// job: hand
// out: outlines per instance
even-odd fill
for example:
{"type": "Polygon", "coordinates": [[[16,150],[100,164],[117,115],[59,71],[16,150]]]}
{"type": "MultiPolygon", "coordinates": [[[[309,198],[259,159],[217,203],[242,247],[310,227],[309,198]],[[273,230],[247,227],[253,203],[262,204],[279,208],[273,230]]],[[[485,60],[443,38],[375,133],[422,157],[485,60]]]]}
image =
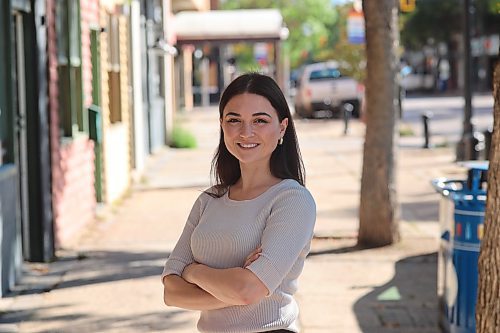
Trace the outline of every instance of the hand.
{"type": "Polygon", "coordinates": [[[185,281],[190,283],[195,284],[193,281],[193,271],[199,264],[195,262],[194,262],[185,267],[182,273],[182,277],[185,281]]]}
{"type": "Polygon", "coordinates": [[[259,247],[250,253],[246,258],[243,268],[245,268],[259,258],[262,252],[262,248],[260,245],[259,247]]]}

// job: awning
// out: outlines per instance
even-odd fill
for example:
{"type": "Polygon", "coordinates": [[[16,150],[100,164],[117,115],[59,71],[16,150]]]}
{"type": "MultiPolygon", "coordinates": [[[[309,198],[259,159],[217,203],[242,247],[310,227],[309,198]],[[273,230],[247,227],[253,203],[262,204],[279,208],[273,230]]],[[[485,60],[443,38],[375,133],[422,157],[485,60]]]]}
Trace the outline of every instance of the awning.
{"type": "Polygon", "coordinates": [[[283,26],[283,18],[279,10],[275,9],[247,9],[243,10],[220,10],[200,12],[194,11],[186,11],[176,14],[174,23],[178,44],[194,44],[208,42],[223,42],[252,41],[270,41],[283,40],[288,37],[288,29],[283,26]]]}

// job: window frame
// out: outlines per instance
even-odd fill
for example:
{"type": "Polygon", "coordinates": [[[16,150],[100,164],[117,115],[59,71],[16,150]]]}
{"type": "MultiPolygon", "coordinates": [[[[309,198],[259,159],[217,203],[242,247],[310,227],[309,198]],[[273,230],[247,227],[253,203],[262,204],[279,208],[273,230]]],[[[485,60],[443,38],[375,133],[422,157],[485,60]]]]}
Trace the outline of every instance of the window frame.
{"type": "Polygon", "coordinates": [[[88,119],[88,115],[84,106],[84,97],[82,65],[81,38],[81,17],[80,0],[56,0],[56,21],[57,51],[57,62],[59,86],[59,109],[61,137],[74,137],[82,133],[88,134],[89,128],[88,119]]]}

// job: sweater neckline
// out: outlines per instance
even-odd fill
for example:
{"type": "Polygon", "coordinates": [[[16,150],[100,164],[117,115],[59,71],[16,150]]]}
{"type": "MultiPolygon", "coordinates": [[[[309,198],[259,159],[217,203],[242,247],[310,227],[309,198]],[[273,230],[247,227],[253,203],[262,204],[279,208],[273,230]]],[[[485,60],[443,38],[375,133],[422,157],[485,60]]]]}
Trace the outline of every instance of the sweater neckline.
{"type": "Polygon", "coordinates": [[[282,179],[281,181],[271,186],[262,193],[260,194],[256,197],[251,199],[241,200],[234,200],[229,198],[229,191],[226,191],[226,192],[223,197],[225,203],[232,205],[236,205],[248,203],[256,201],[260,199],[269,193],[276,188],[281,187],[279,186],[289,181],[294,181],[291,179],[282,179]]]}

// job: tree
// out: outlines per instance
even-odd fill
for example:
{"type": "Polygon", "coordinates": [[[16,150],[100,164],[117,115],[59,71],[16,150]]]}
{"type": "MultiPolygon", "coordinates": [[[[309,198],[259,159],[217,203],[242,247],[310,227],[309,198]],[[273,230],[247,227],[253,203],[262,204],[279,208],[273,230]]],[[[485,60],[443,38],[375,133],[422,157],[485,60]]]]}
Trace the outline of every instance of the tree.
{"type": "Polygon", "coordinates": [[[490,150],[490,158],[488,174],[488,181],[487,200],[484,224],[484,237],[481,242],[481,246],[478,266],[479,272],[478,298],[476,305],[476,332],[481,333],[500,332],[500,231],[500,62],[497,62],[494,77],[494,128],[492,142],[490,150]]]}
{"type": "Polygon", "coordinates": [[[366,52],[367,58],[366,98],[366,128],[361,186],[360,211],[360,224],[358,236],[358,245],[371,247],[388,245],[399,240],[399,209],[397,196],[396,183],[397,129],[398,99],[396,77],[398,66],[397,50],[399,37],[397,0],[383,0],[377,1],[363,0],[363,8],[365,19],[366,52]]]}

